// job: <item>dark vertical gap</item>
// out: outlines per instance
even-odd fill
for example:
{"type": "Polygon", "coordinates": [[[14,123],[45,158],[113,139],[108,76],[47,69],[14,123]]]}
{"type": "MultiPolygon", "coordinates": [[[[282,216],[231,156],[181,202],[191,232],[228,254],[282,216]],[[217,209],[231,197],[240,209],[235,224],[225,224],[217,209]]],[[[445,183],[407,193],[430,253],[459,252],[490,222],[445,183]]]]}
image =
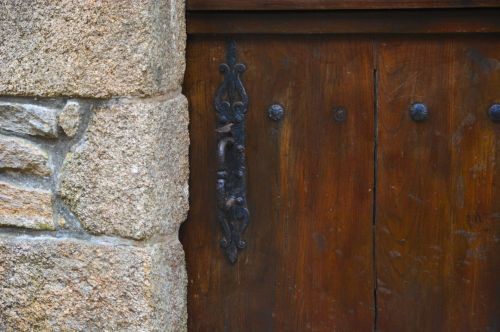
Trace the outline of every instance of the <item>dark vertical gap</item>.
{"type": "Polygon", "coordinates": [[[373,283],[374,287],[373,291],[374,311],[374,322],[373,327],[374,331],[378,330],[378,323],[377,288],[378,284],[377,277],[376,244],[376,226],[377,204],[377,184],[378,162],[378,73],[376,59],[377,59],[376,46],[374,46],[374,62],[373,79],[374,85],[373,89],[374,97],[374,143],[373,166],[374,164],[373,173],[373,187],[372,194],[373,192],[372,207],[372,245],[373,243],[372,252],[373,276],[373,283]]]}

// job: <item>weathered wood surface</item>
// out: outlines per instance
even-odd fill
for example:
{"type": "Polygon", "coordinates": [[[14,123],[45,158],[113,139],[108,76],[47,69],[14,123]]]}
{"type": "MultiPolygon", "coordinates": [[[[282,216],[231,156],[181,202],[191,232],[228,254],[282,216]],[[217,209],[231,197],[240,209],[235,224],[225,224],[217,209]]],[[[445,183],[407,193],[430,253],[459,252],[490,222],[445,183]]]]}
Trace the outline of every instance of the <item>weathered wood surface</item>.
{"type": "Polygon", "coordinates": [[[328,10],[343,9],[394,9],[437,8],[462,8],[485,7],[500,7],[499,0],[469,0],[465,1],[461,0],[398,0],[394,1],[386,0],[187,0],[187,6],[188,10],[328,10]]]}
{"type": "Polygon", "coordinates": [[[376,213],[376,246],[378,327],[382,331],[494,331],[500,328],[500,124],[491,122],[486,113],[493,102],[500,102],[500,43],[498,37],[387,39],[377,44],[378,64],[378,165],[376,213]],[[412,102],[423,102],[429,107],[429,118],[426,122],[416,123],[410,119],[408,110],[412,102]]]}
{"type": "Polygon", "coordinates": [[[287,12],[187,12],[187,30],[190,35],[197,34],[284,34],[401,34],[427,34],[500,33],[500,9],[458,9],[456,10],[403,10],[393,11],[387,10],[365,11],[326,11],[304,12],[291,11],[287,12]]]}
{"type": "Polygon", "coordinates": [[[184,88],[191,106],[191,212],[180,234],[187,253],[189,280],[189,326],[191,331],[308,331],[484,331],[496,331],[500,326],[500,124],[491,122],[486,113],[491,104],[500,100],[500,9],[433,10],[298,12],[188,12],[188,64],[184,88]],[[237,39],[241,62],[248,64],[244,79],[250,98],[247,131],[248,180],[251,223],[246,234],[249,244],[234,267],[228,264],[219,246],[220,230],[215,218],[215,113],[212,99],[222,79],[217,66],[224,60],[226,43],[230,38],[237,39]],[[430,110],[430,120],[417,124],[408,117],[411,102],[425,102],[430,110]],[[266,109],[276,101],[285,107],[285,118],[279,123],[268,120],[266,109]],[[347,107],[348,115],[346,123],[335,123],[332,112],[334,106],[347,107]]]}
{"type": "Polygon", "coordinates": [[[215,92],[222,78],[217,69],[225,56],[226,40],[207,38],[191,38],[188,44],[188,66],[184,88],[190,102],[191,122],[191,208],[188,221],[183,226],[181,238],[186,250],[189,285],[189,325],[190,331],[297,331],[301,330],[324,331],[341,330],[372,331],[374,318],[372,247],[373,131],[373,98],[372,43],[364,38],[272,37],[237,38],[240,59],[248,68],[243,77],[250,99],[247,121],[248,194],[251,223],[246,233],[248,244],[234,267],[228,263],[219,245],[221,233],[215,217],[216,206],[215,195],[215,112],[212,105],[215,92]],[[285,116],[281,123],[268,120],[267,109],[272,103],[281,103],[285,108],[285,116]],[[336,123],[332,109],[337,106],[345,107],[348,113],[345,123],[336,123]]]}

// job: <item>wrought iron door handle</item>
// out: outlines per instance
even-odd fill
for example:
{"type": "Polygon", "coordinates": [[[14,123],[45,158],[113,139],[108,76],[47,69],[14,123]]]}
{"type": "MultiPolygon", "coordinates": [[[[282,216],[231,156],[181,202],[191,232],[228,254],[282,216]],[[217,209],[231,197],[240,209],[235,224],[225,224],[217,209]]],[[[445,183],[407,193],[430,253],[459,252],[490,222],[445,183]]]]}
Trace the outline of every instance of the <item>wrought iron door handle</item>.
{"type": "Polygon", "coordinates": [[[224,168],[225,168],[226,152],[228,147],[234,144],[234,138],[233,138],[229,136],[227,137],[221,138],[218,142],[218,146],[217,155],[218,159],[219,169],[224,168]]]}
{"type": "Polygon", "coordinates": [[[217,180],[217,218],[223,232],[223,236],[220,242],[230,263],[236,263],[239,251],[247,246],[242,236],[249,222],[249,212],[247,207],[246,194],[245,138],[245,116],[248,104],[248,98],[242,82],[240,76],[246,69],[245,65],[237,63],[236,42],[230,42],[227,53],[227,62],[220,65],[220,70],[224,75],[224,80],[216,92],[215,101],[215,108],[217,115],[217,157],[218,161],[217,180]]]}

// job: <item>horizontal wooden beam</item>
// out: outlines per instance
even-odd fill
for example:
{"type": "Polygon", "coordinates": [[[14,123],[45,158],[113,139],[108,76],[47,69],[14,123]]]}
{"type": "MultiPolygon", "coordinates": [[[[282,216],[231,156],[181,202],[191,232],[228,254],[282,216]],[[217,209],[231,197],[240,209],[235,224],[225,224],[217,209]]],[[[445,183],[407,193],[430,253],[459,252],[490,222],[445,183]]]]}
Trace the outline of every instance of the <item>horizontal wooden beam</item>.
{"type": "Polygon", "coordinates": [[[351,9],[359,9],[363,10],[370,9],[414,9],[437,8],[449,8],[500,7],[500,0],[187,0],[187,9],[192,11],[197,10],[320,10],[351,9]]]}
{"type": "Polygon", "coordinates": [[[457,9],[453,10],[405,10],[387,11],[383,10],[371,11],[345,11],[265,12],[187,12],[187,28],[188,34],[321,34],[328,33],[357,34],[361,33],[372,34],[378,33],[399,34],[416,33],[420,34],[435,33],[500,33],[500,9],[457,9]]]}

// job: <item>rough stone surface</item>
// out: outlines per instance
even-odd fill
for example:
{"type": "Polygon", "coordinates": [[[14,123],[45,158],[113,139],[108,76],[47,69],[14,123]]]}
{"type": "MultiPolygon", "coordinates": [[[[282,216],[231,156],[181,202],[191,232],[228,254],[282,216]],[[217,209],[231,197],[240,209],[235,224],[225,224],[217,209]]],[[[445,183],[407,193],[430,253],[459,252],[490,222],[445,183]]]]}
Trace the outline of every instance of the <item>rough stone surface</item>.
{"type": "MultiPolygon", "coordinates": [[[[40,189],[26,188],[0,181],[0,225],[5,226],[10,226],[19,227],[42,230],[54,230],[55,226],[53,217],[52,202],[52,196],[51,192],[40,189]]],[[[1,260],[5,258],[0,253],[1,260]]]]}
{"type": "Polygon", "coordinates": [[[76,101],[68,101],[64,108],[58,116],[58,123],[68,137],[74,137],[78,131],[81,118],[81,112],[79,103],[76,101]]]}
{"type": "Polygon", "coordinates": [[[188,116],[186,99],[179,95],[185,66],[184,54],[185,44],[184,0],[0,0],[0,97],[0,170],[0,331],[185,331],[187,318],[186,301],[186,275],[183,250],[177,238],[178,225],[185,219],[188,205],[188,116]]]}
{"type": "Polygon", "coordinates": [[[85,241],[75,239],[41,236],[37,237],[0,235],[0,331],[185,331],[186,309],[186,275],[182,247],[177,240],[162,239],[158,244],[136,246],[111,240],[94,239],[85,241]]]}
{"type": "Polygon", "coordinates": [[[127,99],[115,100],[94,108],[88,128],[82,139],[67,156],[63,164],[59,187],[61,197],[79,219],[86,230],[95,234],[117,235],[137,239],[143,239],[155,234],[169,234],[177,231],[180,224],[185,218],[188,206],[188,149],[189,143],[187,101],[183,95],[170,100],[152,99],[147,100],[127,99]]]}
{"type": "Polygon", "coordinates": [[[49,162],[49,157],[46,151],[25,139],[7,136],[0,134],[0,170],[13,170],[40,176],[49,176],[52,172],[49,162]]]}
{"type": "Polygon", "coordinates": [[[0,95],[72,96],[95,97],[126,96],[146,96],[157,95],[180,88],[184,71],[185,25],[184,20],[184,0],[123,0],[84,1],[78,0],[0,0],[0,95]]]}
{"type": "Polygon", "coordinates": [[[35,136],[57,137],[57,110],[37,105],[5,102],[0,102],[0,129],[13,132],[35,136]]]}

